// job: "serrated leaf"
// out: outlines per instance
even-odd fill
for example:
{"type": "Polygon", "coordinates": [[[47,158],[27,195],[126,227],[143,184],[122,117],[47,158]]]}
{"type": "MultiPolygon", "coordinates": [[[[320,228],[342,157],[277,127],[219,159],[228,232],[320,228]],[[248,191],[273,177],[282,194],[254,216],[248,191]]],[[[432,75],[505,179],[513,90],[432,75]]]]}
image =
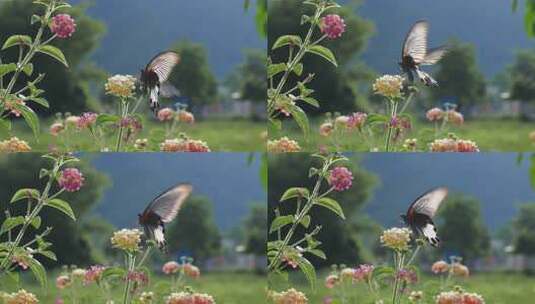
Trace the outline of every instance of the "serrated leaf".
{"type": "Polygon", "coordinates": [[[299,36],[293,35],[283,35],[285,36],[280,36],[275,42],[272,47],[272,50],[279,48],[286,45],[292,45],[299,46],[302,44],[302,40],[299,36]]]}
{"type": "Polygon", "coordinates": [[[9,203],[13,203],[20,200],[25,199],[30,199],[30,198],[34,199],[38,199],[40,196],[40,191],[36,189],[28,188],[24,188],[16,191],[14,195],[12,197],[9,203]]]}
{"type": "Polygon", "coordinates": [[[37,260],[33,258],[30,257],[28,260],[28,265],[33,274],[40,284],[42,287],[46,286],[47,282],[46,271],[42,264],[37,260]]]}
{"type": "Polygon", "coordinates": [[[62,51],[58,48],[51,45],[45,45],[38,48],[37,51],[44,54],[48,55],[61,63],[66,67],[70,67],[69,66],[65,57],[62,51]]]}
{"type": "Polygon", "coordinates": [[[270,64],[268,67],[267,72],[268,74],[268,78],[271,78],[276,75],[286,70],[286,64],[284,63],[280,63],[278,64],[270,64]]]}
{"type": "Polygon", "coordinates": [[[292,215],[288,215],[286,216],[279,216],[274,219],[271,224],[270,229],[270,233],[272,233],[282,228],[287,225],[291,224],[294,222],[294,218],[292,215]]]}
{"type": "Polygon", "coordinates": [[[46,202],[45,206],[48,206],[56,209],[62,212],[68,216],[75,221],[76,221],[76,217],[72,209],[68,203],[67,202],[60,199],[55,198],[46,202]]]}
{"type": "Polygon", "coordinates": [[[336,59],[332,51],[325,47],[320,45],[312,45],[314,46],[310,46],[307,50],[307,52],[315,54],[322,57],[330,62],[335,66],[338,66],[336,59]]]}
{"type": "Polygon", "coordinates": [[[31,76],[33,73],[34,67],[32,63],[29,63],[25,65],[22,70],[27,76],[31,76]]]}
{"type": "Polygon", "coordinates": [[[6,218],[2,224],[0,231],[0,234],[2,234],[20,225],[24,224],[25,220],[26,219],[22,216],[15,216],[17,217],[12,217],[6,218]]]}
{"type": "Polygon", "coordinates": [[[2,77],[7,74],[15,71],[17,67],[18,66],[14,63],[9,63],[11,64],[0,64],[0,77],[2,77]]]}
{"type": "Polygon", "coordinates": [[[310,285],[312,290],[314,290],[316,285],[316,274],[314,266],[305,258],[301,256],[297,258],[297,263],[300,270],[302,271],[310,285]]]}
{"type": "Polygon", "coordinates": [[[310,215],[306,215],[301,219],[300,224],[304,226],[302,227],[308,228],[310,224],[311,220],[311,219],[310,215]]]}
{"type": "Polygon", "coordinates": [[[340,217],[340,218],[345,219],[345,216],[342,208],[336,200],[326,197],[324,197],[315,202],[315,205],[321,206],[326,208],[332,211],[340,217]]]}
{"type": "Polygon", "coordinates": [[[18,45],[28,45],[28,46],[32,44],[32,39],[30,36],[24,35],[13,35],[8,38],[5,42],[2,48],[2,50],[4,50],[13,46],[18,45]]]}
{"type": "Polygon", "coordinates": [[[284,201],[294,198],[302,197],[303,198],[308,198],[310,194],[308,189],[307,188],[299,187],[294,187],[287,189],[281,197],[280,200],[281,202],[284,201]]]}

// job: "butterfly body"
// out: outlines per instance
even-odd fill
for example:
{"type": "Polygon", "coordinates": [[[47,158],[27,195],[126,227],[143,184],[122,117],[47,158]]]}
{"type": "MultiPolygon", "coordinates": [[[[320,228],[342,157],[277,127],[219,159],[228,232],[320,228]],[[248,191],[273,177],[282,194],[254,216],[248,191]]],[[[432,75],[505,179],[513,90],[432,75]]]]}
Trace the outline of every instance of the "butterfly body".
{"type": "Polygon", "coordinates": [[[421,70],[421,65],[432,65],[438,62],[443,57],[447,50],[445,46],[443,46],[433,49],[427,50],[427,36],[429,25],[427,21],[421,20],[414,24],[408,33],[403,44],[400,65],[402,72],[406,74],[410,82],[414,82],[414,74],[427,86],[438,86],[438,82],[432,78],[429,74],[421,70]]]}
{"type": "Polygon", "coordinates": [[[427,192],[416,199],[410,206],[406,213],[401,216],[406,225],[412,229],[413,233],[419,236],[423,236],[433,247],[438,247],[440,243],[440,239],[437,235],[437,229],[432,219],[435,215],[440,205],[447,195],[448,191],[445,187],[440,187],[427,192]]]}
{"type": "Polygon", "coordinates": [[[167,82],[174,68],[180,61],[180,56],[175,52],[171,51],[167,51],[159,54],[154,57],[141,72],[140,79],[142,91],[148,96],[150,108],[155,112],[159,107],[159,99],[160,95],[167,97],[172,97],[176,95],[177,90],[168,83],[167,82]],[[167,89],[165,90],[161,90],[164,85],[167,89]]]}
{"type": "Polygon", "coordinates": [[[165,250],[166,243],[165,238],[165,224],[169,223],[175,219],[182,205],[186,200],[192,190],[191,184],[178,184],[165,191],[152,201],[141,214],[138,214],[138,219],[139,223],[143,228],[147,239],[154,240],[160,249],[165,250]]]}

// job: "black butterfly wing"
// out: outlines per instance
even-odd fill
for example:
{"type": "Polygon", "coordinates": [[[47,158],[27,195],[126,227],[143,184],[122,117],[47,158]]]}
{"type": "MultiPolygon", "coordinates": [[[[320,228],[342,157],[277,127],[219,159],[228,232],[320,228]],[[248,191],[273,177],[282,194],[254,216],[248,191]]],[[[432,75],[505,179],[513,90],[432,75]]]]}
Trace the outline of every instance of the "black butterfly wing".
{"type": "Polygon", "coordinates": [[[146,72],[152,71],[157,75],[160,84],[167,81],[172,72],[174,68],[180,61],[180,57],[178,53],[171,51],[167,51],[156,55],[147,65],[145,69],[146,72]]]}
{"type": "Polygon", "coordinates": [[[448,194],[448,190],[444,187],[440,187],[427,192],[416,199],[410,206],[406,216],[407,222],[411,227],[414,230],[425,237],[432,246],[436,247],[439,245],[440,241],[437,235],[437,230],[432,219],[435,215],[442,202],[448,194]]]}
{"type": "Polygon", "coordinates": [[[434,217],[440,205],[447,195],[449,191],[444,187],[440,187],[427,192],[422,195],[415,200],[410,206],[407,212],[407,215],[422,214],[430,218],[434,217]]]}
{"type": "Polygon", "coordinates": [[[424,60],[420,63],[423,65],[432,65],[437,63],[446,53],[448,49],[447,46],[443,46],[435,48],[429,50],[425,56],[424,60]]]}
{"type": "Polygon", "coordinates": [[[172,221],[177,215],[179,210],[190,194],[192,190],[192,186],[189,184],[183,184],[183,183],[172,187],[167,190],[154,199],[148,206],[145,210],[143,214],[148,214],[153,213],[157,215],[162,223],[168,223],[172,221]]]}
{"type": "Polygon", "coordinates": [[[402,53],[402,59],[408,56],[412,57],[412,58],[416,64],[420,64],[424,60],[427,53],[427,38],[429,25],[427,21],[422,20],[415,23],[411,28],[407,34],[403,44],[402,53]]]}

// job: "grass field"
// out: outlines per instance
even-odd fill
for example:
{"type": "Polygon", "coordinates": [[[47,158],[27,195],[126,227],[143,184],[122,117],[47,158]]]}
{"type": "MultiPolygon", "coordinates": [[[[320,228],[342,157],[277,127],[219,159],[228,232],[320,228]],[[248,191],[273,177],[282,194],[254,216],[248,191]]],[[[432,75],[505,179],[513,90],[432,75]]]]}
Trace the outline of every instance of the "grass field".
{"type": "MultiPolygon", "coordinates": [[[[535,145],[529,140],[529,133],[535,130],[535,123],[515,120],[468,120],[460,127],[450,129],[461,138],[475,141],[482,152],[501,151],[513,151],[517,152],[524,151],[535,151],[535,145]]],[[[311,137],[308,143],[304,140],[302,133],[292,121],[284,122],[283,132],[270,132],[270,138],[278,138],[282,136],[287,136],[299,142],[304,151],[317,151],[319,146],[323,144],[328,144],[327,140],[319,135],[319,126],[324,120],[311,120],[311,137]]],[[[344,136],[343,146],[343,150],[348,151],[366,151],[366,147],[363,143],[361,138],[356,136],[344,136]]],[[[422,128],[433,128],[432,124],[421,122],[417,122],[412,130],[419,130],[422,128]]],[[[407,137],[419,137],[417,132],[412,132],[407,137]]]]}
{"type": "MultiPolygon", "coordinates": [[[[211,273],[204,274],[196,281],[189,285],[197,292],[206,293],[212,295],[218,304],[242,304],[265,303],[265,297],[266,281],[264,276],[247,273],[211,273]]],[[[41,303],[52,304],[59,295],[59,291],[55,286],[55,276],[49,276],[48,288],[44,288],[38,287],[31,277],[25,277],[21,287],[37,295],[41,303]]],[[[88,304],[105,303],[101,293],[96,285],[84,286],[76,289],[80,299],[76,304],[88,304]]],[[[154,291],[159,300],[155,304],[164,303],[163,299],[168,293],[168,289],[162,287],[169,279],[159,276],[151,278],[150,286],[143,290],[154,291]]],[[[18,290],[15,284],[0,281],[0,291],[12,292],[18,290]]],[[[117,287],[113,292],[115,303],[121,303],[122,289],[117,287]]],[[[69,297],[71,290],[65,289],[62,291],[65,296],[65,303],[71,304],[69,297]]]]}
{"type": "MultiPolygon", "coordinates": [[[[262,134],[266,129],[266,124],[263,122],[254,122],[247,120],[237,120],[221,120],[203,121],[190,125],[181,126],[180,131],[186,133],[190,138],[202,140],[207,142],[212,151],[219,152],[231,151],[236,152],[263,151],[265,147],[264,139],[262,138],[262,134]]],[[[14,124],[12,133],[19,138],[27,141],[35,152],[44,152],[48,151],[49,147],[56,139],[48,133],[48,129],[52,121],[43,121],[41,125],[41,134],[37,141],[34,137],[29,127],[20,121],[14,124]]],[[[87,131],[82,131],[85,132],[83,136],[72,135],[70,145],[77,151],[94,151],[98,148],[91,139],[91,137],[87,131]]],[[[151,130],[155,128],[165,128],[165,126],[156,122],[147,122],[141,134],[137,138],[149,138],[151,130]]],[[[0,139],[6,139],[8,135],[0,131],[0,139]]]]}
{"type": "MultiPolygon", "coordinates": [[[[535,276],[528,276],[520,274],[498,273],[487,273],[475,275],[455,282],[461,286],[468,292],[474,292],[483,296],[487,304],[522,304],[535,303],[535,276]]],[[[300,280],[295,288],[306,293],[310,304],[323,303],[324,298],[331,296],[333,291],[325,288],[323,280],[327,274],[325,272],[318,280],[318,286],[316,291],[312,292],[305,281],[300,280]]],[[[433,298],[439,290],[440,282],[437,277],[424,276],[417,284],[412,287],[412,290],[420,290],[424,292],[425,301],[423,303],[430,304],[434,304],[435,300],[433,298]]],[[[369,296],[363,283],[346,289],[348,293],[353,295],[353,300],[346,304],[374,304],[374,298],[369,296]]],[[[381,293],[381,297],[385,304],[391,303],[391,289],[384,288],[381,293]]],[[[402,303],[409,303],[406,295],[402,303]]]]}

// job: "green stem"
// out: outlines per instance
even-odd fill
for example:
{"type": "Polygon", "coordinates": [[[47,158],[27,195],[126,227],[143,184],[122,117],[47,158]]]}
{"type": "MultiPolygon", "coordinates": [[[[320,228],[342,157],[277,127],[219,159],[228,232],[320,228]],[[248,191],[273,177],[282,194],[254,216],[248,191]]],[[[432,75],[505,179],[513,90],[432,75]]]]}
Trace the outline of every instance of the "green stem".
{"type": "Polygon", "coordinates": [[[121,100],[121,105],[120,103],[121,111],[121,119],[119,123],[119,130],[117,138],[116,147],[116,152],[120,152],[123,134],[124,129],[123,124],[124,119],[127,117],[128,113],[128,104],[125,100],[121,100]]]}
{"type": "Polygon", "coordinates": [[[19,245],[27,229],[30,225],[33,220],[40,212],[44,205],[49,199],[48,195],[52,185],[59,170],[63,163],[63,159],[59,158],[54,165],[53,172],[49,176],[49,178],[44,190],[39,199],[36,206],[29,215],[25,217],[25,221],[14,242],[10,244],[10,248],[7,255],[5,256],[0,264],[0,272],[4,272],[10,264],[13,254],[15,250],[19,245]]]}
{"type": "Polygon", "coordinates": [[[302,219],[307,215],[309,211],[312,207],[314,203],[318,198],[320,189],[323,179],[332,163],[332,159],[330,158],[325,162],[314,187],[312,193],[303,207],[301,211],[297,216],[279,248],[275,257],[271,261],[268,267],[269,271],[272,271],[278,268],[281,262],[282,254],[285,247],[287,247],[297,228],[302,219]]]}
{"type": "Polygon", "coordinates": [[[292,72],[295,67],[300,61],[305,54],[310,44],[315,27],[320,17],[324,10],[324,6],[319,6],[316,10],[312,23],[303,42],[294,58],[289,60],[287,64],[287,68],[282,77],[276,89],[272,99],[268,103],[268,114],[270,118],[273,118],[274,106],[275,101],[277,100],[281,93],[281,92],[287,81],[289,76],[292,72]]]}
{"type": "Polygon", "coordinates": [[[123,297],[123,304],[129,304],[130,302],[130,297],[131,281],[128,277],[129,274],[134,271],[135,267],[135,257],[132,253],[127,253],[127,275],[125,287],[123,297]]]}
{"type": "Polygon", "coordinates": [[[390,150],[391,138],[392,140],[393,127],[391,123],[392,123],[392,119],[397,116],[397,107],[398,103],[395,101],[390,100],[391,105],[390,110],[391,108],[390,120],[388,123],[388,129],[385,144],[385,152],[389,152],[390,150]]]}

